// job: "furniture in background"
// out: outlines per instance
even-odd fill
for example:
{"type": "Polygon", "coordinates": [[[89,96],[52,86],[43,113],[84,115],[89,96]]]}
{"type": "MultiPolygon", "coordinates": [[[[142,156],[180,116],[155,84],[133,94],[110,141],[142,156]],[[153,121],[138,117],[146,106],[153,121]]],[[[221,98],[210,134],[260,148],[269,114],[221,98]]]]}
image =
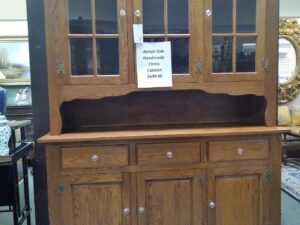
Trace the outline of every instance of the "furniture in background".
{"type": "MultiPolygon", "coordinates": [[[[299,31],[300,29],[299,18],[281,18],[279,25],[279,66],[278,77],[279,81],[278,96],[278,100],[280,104],[287,103],[295,98],[299,94],[300,86],[300,62],[299,58],[300,54],[300,38],[299,31]]],[[[278,125],[289,127],[290,131],[284,133],[282,141],[283,145],[282,159],[283,163],[291,162],[299,164],[300,162],[300,105],[290,103],[285,105],[280,105],[278,109],[278,125]]]]}
{"type": "Polygon", "coordinates": [[[289,162],[294,163],[300,165],[300,130],[291,130],[291,131],[283,133],[282,143],[282,160],[284,164],[288,163],[289,162]]]}
{"type": "Polygon", "coordinates": [[[279,25],[279,54],[278,77],[278,102],[281,104],[286,103],[292,100],[299,94],[300,86],[300,32],[299,34],[300,27],[300,23],[299,25],[300,18],[287,18],[281,17],[279,25]]]}
{"type": "Polygon", "coordinates": [[[8,156],[4,156],[0,157],[0,179],[1,183],[0,188],[0,206],[7,206],[9,210],[4,210],[0,212],[13,212],[13,217],[14,225],[22,225],[26,219],[27,225],[31,225],[31,220],[30,211],[31,211],[29,199],[28,171],[28,166],[27,157],[30,151],[33,147],[32,142],[25,142],[25,132],[24,130],[25,126],[29,125],[30,121],[16,121],[14,122],[10,122],[12,129],[12,134],[9,145],[10,147],[10,153],[8,156]]]}
{"type": "MultiPolygon", "coordinates": [[[[28,124],[24,125],[24,135],[24,141],[29,142],[33,142],[33,124],[32,122],[33,118],[32,105],[26,105],[22,106],[9,106],[7,107],[6,116],[9,121],[16,121],[16,124],[21,122],[18,121],[27,121],[28,124]]],[[[30,163],[33,163],[34,158],[34,154],[35,152],[33,147],[29,154],[28,158],[30,161],[30,163]]],[[[11,126],[12,125],[15,123],[11,122],[11,126]]]]}
{"type": "Polygon", "coordinates": [[[280,126],[287,127],[288,131],[284,133],[283,132],[282,145],[282,159],[283,163],[291,162],[298,163],[300,162],[300,105],[293,104],[281,106],[278,107],[278,125],[280,126]]]}
{"type": "Polygon", "coordinates": [[[84,224],[140,224],[169,224],[190,225],[249,224],[253,225],[280,224],[280,199],[281,133],[284,129],[276,127],[277,64],[278,0],[218,1],[167,1],[162,5],[145,0],[127,1],[99,1],[45,0],[45,7],[49,92],[50,122],[50,133],[38,140],[46,145],[49,213],[51,225],[84,224]],[[138,88],[132,28],[133,23],[144,23],[144,41],[170,41],[176,62],[172,66],[174,87],[144,90],[138,88]]]}
{"type": "Polygon", "coordinates": [[[5,114],[6,112],[6,106],[7,108],[6,103],[7,99],[6,98],[6,90],[4,88],[0,87],[0,112],[1,114],[5,114]]]}

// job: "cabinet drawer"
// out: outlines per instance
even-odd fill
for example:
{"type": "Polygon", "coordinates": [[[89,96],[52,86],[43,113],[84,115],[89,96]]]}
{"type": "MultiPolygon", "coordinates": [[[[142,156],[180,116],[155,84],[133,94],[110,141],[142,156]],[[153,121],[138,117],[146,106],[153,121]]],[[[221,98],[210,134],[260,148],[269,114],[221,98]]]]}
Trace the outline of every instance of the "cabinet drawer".
{"type": "Polygon", "coordinates": [[[245,140],[223,141],[211,141],[208,146],[209,150],[208,156],[210,161],[228,161],[232,160],[253,159],[267,159],[269,156],[269,140],[265,139],[260,139],[258,140],[245,140]]]}
{"type": "Polygon", "coordinates": [[[175,143],[153,144],[141,144],[137,146],[137,155],[138,165],[171,164],[175,163],[192,162],[200,162],[200,143],[194,142],[189,143],[175,143]]]}
{"type": "Polygon", "coordinates": [[[62,155],[62,168],[78,168],[99,167],[122,166],[128,166],[128,146],[91,146],[89,147],[81,147],[63,148],[61,149],[62,155]]]}

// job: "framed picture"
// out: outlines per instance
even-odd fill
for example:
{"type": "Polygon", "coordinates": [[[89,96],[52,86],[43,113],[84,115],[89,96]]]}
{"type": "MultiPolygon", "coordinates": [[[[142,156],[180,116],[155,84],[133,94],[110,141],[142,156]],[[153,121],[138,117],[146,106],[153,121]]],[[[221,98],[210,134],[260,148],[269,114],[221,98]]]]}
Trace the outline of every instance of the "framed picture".
{"type": "Polygon", "coordinates": [[[0,86],[7,85],[30,85],[30,69],[29,54],[28,37],[27,20],[1,20],[0,23],[0,86]]]}
{"type": "Polygon", "coordinates": [[[29,53],[28,38],[23,38],[15,37],[13,38],[0,38],[0,84],[30,84],[30,66],[29,53]]]}

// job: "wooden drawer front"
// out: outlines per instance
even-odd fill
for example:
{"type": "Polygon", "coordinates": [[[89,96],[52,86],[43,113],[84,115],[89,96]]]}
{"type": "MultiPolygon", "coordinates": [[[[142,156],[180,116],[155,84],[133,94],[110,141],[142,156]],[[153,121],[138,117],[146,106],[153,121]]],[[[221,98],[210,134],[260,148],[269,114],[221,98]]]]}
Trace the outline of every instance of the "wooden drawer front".
{"type": "Polygon", "coordinates": [[[128,146],[92,146],[90,147],[81,147],[63,148],[61,149],[62,153],[62,168],[77,168],[100,167],[123,166],[128,166],[128,146]]]}
{"type": "Polygon", "coordinates": [[[200,162],[200,143],[194,142],[190,143],[176,143],[154,144],[142,144],[137,146],[138,161],[138,165],[171,164],[175,163],[192,162],[200,162]]]}
{"type": "Polygon", "coordinates": [[[252,159],[267,159],[269,156],[269,141],[266,139],[260,139],[258,140],[247,140],[225,141],[213,141],[209,142],[209,161],[229,161],[233,160],[252,159]]]}

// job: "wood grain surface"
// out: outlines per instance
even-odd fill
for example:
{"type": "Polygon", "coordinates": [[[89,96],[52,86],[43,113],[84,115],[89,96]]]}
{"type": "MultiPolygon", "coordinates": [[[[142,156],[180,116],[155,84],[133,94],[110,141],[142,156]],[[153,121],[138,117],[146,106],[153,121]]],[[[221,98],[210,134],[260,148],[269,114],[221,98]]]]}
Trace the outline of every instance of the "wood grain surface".
{"type": "Polygon", "coordinates": [[[80,168],[99,167],[122,166],[128,166],[128,146],[91,146],[89,147],[81,147],[63,148],[61,149],[62,159],[62,168],[80,168]],[[93,156],[99,159],[93,161],[93,156]]]}
{"type": "Polygon", "coordinates": [[[215,141],[209,142],[208,157],[208,161],[230,161],[234,160],[253,159],[267,159],[269,156],[269,140],[265,139],[259,139],[255,140],[245,140],[223,141],[215,141]]]}
{"type": "Polygon", "coordinates": [[[185,163],[200,162],[200,143],[194,142],[196,143],[176,143],[154,144],[145,144],[137,145],[137,164],[140,165],[170,164],[179,163],[185,163]],[[168,153],[173,155],[170,157],[167,156],[168,153]]]}
{"type": "Polygon", "coordinates": [[[72,133],[69,134],[53,135],[48,134],[42,137],[37,141],[40,143],[55,143],[72,142],[95,141],[108,141],[125,140],[148,139],[152,139],[157,138],[161,139],[166,138],[184,138],[218,136],[250,135],[253,135],[278,133],[278,134],[289,130],[289,128],[281,127],[240,127],[218,128],[207,128],[199,129],[195,128],[185,129],[166,129],[154,130],[120,131],[94,132],[72,133]]]}

